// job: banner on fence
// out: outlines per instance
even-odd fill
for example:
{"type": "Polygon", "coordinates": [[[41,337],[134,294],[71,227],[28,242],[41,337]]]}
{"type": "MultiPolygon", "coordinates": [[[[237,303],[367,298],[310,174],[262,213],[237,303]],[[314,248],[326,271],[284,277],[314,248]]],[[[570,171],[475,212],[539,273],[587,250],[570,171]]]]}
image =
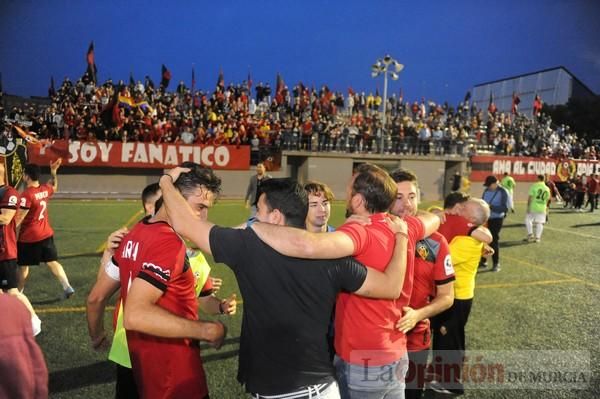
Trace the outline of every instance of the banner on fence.
{"type": "Polygon", "coordinates": [[[58,140],[50,143],[34,146],[28,146],[28,156],[29,162],[45,165],[58,157],[63,157],[63,166],[133,168],[171,168],[187,161],[191,161],[215,169],[248,170],[250,166],[250,146],[241,146],[225,145],[219,146],[207,145],[203,146],[197,145],[163,144],[132,142],[87,142],[58,140]]]}
{"type": "Polygon", "coordinates": [[[471,160],[471,168],[470,181],[484,181],[486,176],[491,175],[499,176],[508,173],[517,181],[535,181],[537,175],[548,175],[553,181],[564,181],[577,175],[583,175],[600,174],[600,161],[562,159],[560,160],[556,159],[525,157],[485,156],[474,156],[471,160]]]}

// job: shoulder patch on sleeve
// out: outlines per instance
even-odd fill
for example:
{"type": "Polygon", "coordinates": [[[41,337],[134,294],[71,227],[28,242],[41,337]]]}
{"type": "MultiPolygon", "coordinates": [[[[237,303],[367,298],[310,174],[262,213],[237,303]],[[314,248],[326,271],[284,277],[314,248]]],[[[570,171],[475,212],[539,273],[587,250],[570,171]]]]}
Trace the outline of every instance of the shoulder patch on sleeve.
{"type": "Polygon", "coordinates": [[[416,244],[415,249],[416,253],[415,255],[423,260],[428,262],[435,263],[440,250],[440,246],[438,242],[434,240],[429,238],[422,239],[424,240],[419,240],[416,244]]]}

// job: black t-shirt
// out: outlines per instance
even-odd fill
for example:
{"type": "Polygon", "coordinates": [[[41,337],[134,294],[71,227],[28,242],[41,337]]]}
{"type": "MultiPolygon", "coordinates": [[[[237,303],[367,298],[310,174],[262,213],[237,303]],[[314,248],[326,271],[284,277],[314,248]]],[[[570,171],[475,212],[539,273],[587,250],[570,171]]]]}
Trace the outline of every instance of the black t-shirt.
{"type": "Polygon", "coordinates": [[[283,256],[261,241],[251,228],[241,230],[214,226],[210,233],[210,245],[215,261],[225,263],[234,271],[244,300],[244,307],[240,345],[238,379],[240,383],[245,384],[248,392],[266,395],[274,395],[291,392],[300,387],[333,381],[334,371],[330,360],[327,339],[328,326],[337,295],[341,291],[353,292],[359,289],[365,281],[367,272],[366,267],[351,258],[332,260],[307,260],[283,256]]]}

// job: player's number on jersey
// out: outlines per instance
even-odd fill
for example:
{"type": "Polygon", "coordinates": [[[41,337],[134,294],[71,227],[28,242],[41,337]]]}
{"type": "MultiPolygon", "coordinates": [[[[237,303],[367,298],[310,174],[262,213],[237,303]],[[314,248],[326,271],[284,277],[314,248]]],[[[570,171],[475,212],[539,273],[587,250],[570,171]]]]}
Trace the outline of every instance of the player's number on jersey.
{"type": "Polygon", "coordinates": [[[45,215],[47,207],[47,202],[43,200],[41,201],[40,202],[41,210],[39,216],[38,215],[38,220],[41,220],[45,218],[45,215]]]}
{"type": "Polygon", "coordinates": [[[544,202],[547,201],[549,194],[548,192],[540,189],[537,192],[536,199],[544,202]]]}

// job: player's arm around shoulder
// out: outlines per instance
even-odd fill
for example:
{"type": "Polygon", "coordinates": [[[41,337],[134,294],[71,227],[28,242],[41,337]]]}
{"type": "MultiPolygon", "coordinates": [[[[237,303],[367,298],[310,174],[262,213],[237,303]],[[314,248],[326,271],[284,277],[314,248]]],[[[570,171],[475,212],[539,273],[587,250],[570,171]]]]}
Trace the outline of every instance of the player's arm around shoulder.
{"type": "Polygon", "coordinates": [[[314,259],[334,259],[352,255],[354,252],[354,242],[347,234],[340,231],[328,233],[312,233],[302,229],[259,222],[253,223],[251,227],[260,239],[277,251],[287,256],[314,259]]]}
{"type": "Polygon", "coordinates": [[[483,226],[479,226],[471,232],[470,236],[486,244],[490,244],[493,240],[492,234],[491,233],[487,227],[483,226]]]}
{"type": "Polygon", "coordinates": [[[367,267],[367,275],[363,284],[355,293],[362,296],[374,298],[389,299],[397,299],[401,294],[406,272],[408,237],[407,232],[408,228],[405,222],[401,219],[396,217],[390,216],[392,221],[390,225],[395,234],[395,243],[393,255],[384,272],[380,272],[374,269],[367,267]]]}
{"type": "Polygon", "coordinates": [[[444,218],[444,213],[442,212],[438,214],[421,210],[417,212],[417,218],[421,223],[423,227],[423,231],[421,235],[416,239],[422,239],[427,237],[437,231],[441,223],[444,218]]]}

